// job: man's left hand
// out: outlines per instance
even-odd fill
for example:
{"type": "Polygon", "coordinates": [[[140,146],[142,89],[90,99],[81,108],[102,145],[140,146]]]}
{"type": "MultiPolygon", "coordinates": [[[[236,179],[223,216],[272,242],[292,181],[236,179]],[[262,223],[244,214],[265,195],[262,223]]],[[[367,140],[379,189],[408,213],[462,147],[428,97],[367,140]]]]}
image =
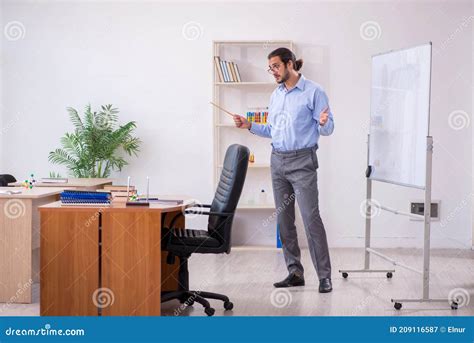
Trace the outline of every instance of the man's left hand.
{"type": "Polygon", "coordinates": [[[320,118],[319,122],[321,126],[323,126],[327,123],[329,116],[329,107],[326,107],[320,114],[320,118]]]}

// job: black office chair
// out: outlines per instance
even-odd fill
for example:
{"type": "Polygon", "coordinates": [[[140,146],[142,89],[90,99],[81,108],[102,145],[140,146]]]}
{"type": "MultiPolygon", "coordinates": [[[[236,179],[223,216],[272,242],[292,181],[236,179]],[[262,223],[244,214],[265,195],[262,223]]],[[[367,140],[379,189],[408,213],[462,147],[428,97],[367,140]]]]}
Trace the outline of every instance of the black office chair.
{"type": "Polygon", "coordinates": [[[223,300],[225,310],[231,310],[233,306],[228,297],[224,295],[210,292],[189,290],[188,259],[192,253],[211,254],[230,253],[231,247],[231,232],[234,215],[243,187],[247,172],[249,157],[249,149],[243,145],[234,144],[227,149],[220,179],[212,204],[186,209],[184,214],[189,213],[209,216],[207,230],[185,229],[174,228],[174,224],[180,215],[175,216],[171,221],[169,227],[164,229],[163,249],[168,251],[167,263],[174,264],[175,257],[179,257],[179,291],[162,292],[161,302],[177,299],[182,303],[190,306],[197,302],[204,306],[206,315],[211,316],[215,313],[215,309],[211,307],[209,303],[205,298],[223,300]],[[205,212],[203,208],[210,208],[205,212]]]}
{"type": "Polygon", "coordinates": [[[8,186],[9,182],[10,183],[18,181],[12,175],[8,174],[0,174],[0,187],[4,187],[8,186]]]}

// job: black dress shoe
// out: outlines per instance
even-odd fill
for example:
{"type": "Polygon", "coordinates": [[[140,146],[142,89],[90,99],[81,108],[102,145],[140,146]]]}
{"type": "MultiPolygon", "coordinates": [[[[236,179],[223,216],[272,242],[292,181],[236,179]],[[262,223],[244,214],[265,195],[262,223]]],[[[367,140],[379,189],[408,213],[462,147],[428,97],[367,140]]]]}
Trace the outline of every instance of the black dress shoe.
{"type": "Polygon", "coordinates": [[[289,287],[300,286],[304,286],[305,284],[304,277],[298,275],[294,273],[290,273],[287,278],[282,281],[274,283],[274,287],[278,288],[289,287]]]}
{"type": "Polygon", "coordinates": [[[319,288],[319,292],[322,293],[328,293],[332,291],[332,283],[330,278],[324,278],[320,280],[319,288]]]}

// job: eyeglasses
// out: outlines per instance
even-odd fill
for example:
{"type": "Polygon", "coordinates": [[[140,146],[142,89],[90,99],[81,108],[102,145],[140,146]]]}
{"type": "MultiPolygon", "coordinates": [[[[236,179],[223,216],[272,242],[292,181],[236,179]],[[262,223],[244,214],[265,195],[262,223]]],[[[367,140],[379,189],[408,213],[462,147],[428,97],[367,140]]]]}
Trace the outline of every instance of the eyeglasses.
{"type": "Polygon", "coordinates": [[[276,71],[278,71],[282,64],[283,63],[276,63],[271,66],[270,65],[268,70],[266,71],[271,74],[276,71]]]}

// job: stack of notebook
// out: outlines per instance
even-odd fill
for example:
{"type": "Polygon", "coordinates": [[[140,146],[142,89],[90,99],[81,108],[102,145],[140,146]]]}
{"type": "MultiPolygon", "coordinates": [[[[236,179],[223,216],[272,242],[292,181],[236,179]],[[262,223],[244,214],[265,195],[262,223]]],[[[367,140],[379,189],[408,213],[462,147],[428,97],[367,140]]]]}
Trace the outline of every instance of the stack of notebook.
{"type": "Polygon", "coordinates": [[[64,190],[60,195],[60,200],[62,205],[71,206],[105,206],[110,205],[111,194],[107,192],[84,191],[72,190],[64,190]]]}
{"type": "Polygon", "coordinates": [[[98,192],[107,192],[111,194],[111,200],[114,202],[124,202],[128,201],[129,197],[134,196],[132,195],[137,195],[137,191],[135,187],[135,186],[130,185],[128,188],[127,185],[107,185],[102,189],[98,190],[98,192]],[[128,190],[128,195],[127,192],[127,188],[128,190]]]}

